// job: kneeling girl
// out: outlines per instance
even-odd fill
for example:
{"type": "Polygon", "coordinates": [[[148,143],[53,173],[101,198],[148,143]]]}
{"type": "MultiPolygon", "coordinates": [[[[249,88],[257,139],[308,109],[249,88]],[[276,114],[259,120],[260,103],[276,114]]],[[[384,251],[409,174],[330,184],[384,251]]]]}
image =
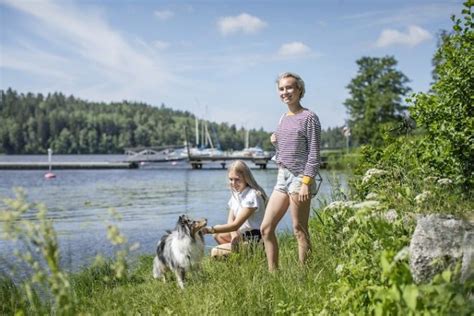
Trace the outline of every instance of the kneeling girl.
{"type": "Polygon", "coordinates": [[[227,223],[204,228],[203,232],[213,234],[216,241],[219,245],[211,250],[211,256],[215,257],[225,255],[238,248],[239,243],[247,241],[254,241],[258,242],[261,238],[260,227],[264,216],[265,208],[268,198],[265,192],[254,178],[248,166],[242,160],[237,160],[230,165],[228,171],[228,178],[231,191],[231,196],[228,202],[228,206],[229,210],[227,223]]]}

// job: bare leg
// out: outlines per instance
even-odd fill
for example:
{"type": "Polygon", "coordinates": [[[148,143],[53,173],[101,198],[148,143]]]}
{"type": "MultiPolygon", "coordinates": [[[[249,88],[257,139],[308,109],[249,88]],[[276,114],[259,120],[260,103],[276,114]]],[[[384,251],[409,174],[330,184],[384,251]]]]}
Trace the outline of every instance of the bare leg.
{"type": "Polygon", "coordinates": [[[291,195],[290,204],[291,214],[294,234],[297,240],[298,244],[298,256],[300,264],[304,264],[311,250],[310,236],[309,235],[308,225],[310,210],[311,200],[307,200],[303,202],[298,200],[298,194],[291,195]]]}
{"type": "Polygon", "coordinates": [[[231,252],[231,243],[224,243],[226,244],[221,244],[211,249],[211,257],[215,258],[220,257],[222,257],[230,254],[231,252]]]}
{"type": "Polygon", "coordinates": [[[289,206],[289,197],[287,194],[277,191],[273,191],[266,208],[265,215],[261,227],[262,238],[264,242],[269,272],[278,269],[278,247],[277,238],[275,232],[277,226],[287,210],[289,206]]]}
{"type": "Polygon", "coordinates": [[[223,244],[230,243],[231,241],[231,234],[229,233],[217,233],[213,235],[213,236],[215,240],[218,244],[223,244]]]}

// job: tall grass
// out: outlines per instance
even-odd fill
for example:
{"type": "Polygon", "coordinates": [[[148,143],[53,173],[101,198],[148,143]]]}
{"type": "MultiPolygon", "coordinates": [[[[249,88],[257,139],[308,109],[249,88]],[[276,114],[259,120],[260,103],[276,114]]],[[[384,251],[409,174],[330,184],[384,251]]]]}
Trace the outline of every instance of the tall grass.
{"type": "MultiPolygon", "coordinates": [[[[201,270],[187,275],[187,282],[184,290],[179,289],[172,273],[166,283],[153,279],[151,270],[153,258],[151,254],[137,257],[132,267],[124,259],[131,254],[125,238],[112,224],[108,229],[109,241],[120,249],[114,258],[98,260],[92,265],[75,274],[64,273],[58,264],[60,251],[55,240],[55,233],[47,218],[45,210],[39,210],[25,201],[25,195],[19,194],[2,213],[3,231],[12,239],[21,240],[31,247],[31,256],[17,253],[19,259],[27,263],[33,273],[21,282],[13,282],[10,276],[0,278],[0,314],[55,314],[59,315],[84,314],[98,315],[105,314],[214,315],[282,314],[286,315],[311,314],[333,315],[346,314],[404,315],[409,314],[445,314],[468,315],[474,311],[474,302],[468,298],[474,292],[472,280],[460,285],[458,281],[458,268],[449,268],[426,284],[415,284],[410,276],[406,249],[415,225],[413,214],[419,211],[415,199],[424,186],[419,184],[407,191],[405,186],[394,189],[399,178],[393,177],[387,172],[374,172],[369,180],[360,179],[355,186],[359,192],[370,191],[371,195],[357,199],[358,194],[346,194],[335,189],[332,197],[340,200],[315,211],[309,225],[313,249],[306,265],[300,266],[297,259],[297,245],[294,237],[288,233],[279,234],[280,256],[280,270],[274,273],[268,272],[263,248],[245,249],[221,261],[206,257],[201,270]],[[22,216],[27,210],[39,213],[35,219],[29,220],[22,216]],[[35,229],[19,229],[19,227],[31,227],[35,229]],[[348,200],[349,195],[356,200],[348,200]]],[[[470,202],[459,198],[443,184],[440,190],[431,189],[433,195],[422,203],[428,207],[443,200],[448,204],[455,203],[457,209],[466,208],[470,202]]]]}

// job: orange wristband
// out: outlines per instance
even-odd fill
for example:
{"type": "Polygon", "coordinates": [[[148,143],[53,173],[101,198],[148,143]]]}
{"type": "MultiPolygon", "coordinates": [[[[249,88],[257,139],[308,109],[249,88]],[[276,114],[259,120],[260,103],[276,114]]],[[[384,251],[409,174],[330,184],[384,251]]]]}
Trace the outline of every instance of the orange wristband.
{"type": "Polygon", "coordinates": [[[310,185],[312,183],[313,179],[311,177],[307,176],[303,176],[302,181],[303,184],[310,185]]]}

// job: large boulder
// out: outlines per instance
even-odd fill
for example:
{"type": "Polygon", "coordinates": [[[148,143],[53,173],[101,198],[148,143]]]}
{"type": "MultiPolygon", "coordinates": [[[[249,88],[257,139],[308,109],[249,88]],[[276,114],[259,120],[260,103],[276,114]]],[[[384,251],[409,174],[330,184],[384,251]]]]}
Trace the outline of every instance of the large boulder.
{"type": "Polygon", "coordinates": [[[474,237],[471,225],[463,220],[457,219],[449,215],[428,215],[417,218],[417,225],[414,233],[412,237],[409,249],[410,255],[410,267],[413,278],[418,283],[428,281],[435,275],[456,262],[462,261],[462,271],[461,280],[464,281],[472,277],[473,271],[473,241],[474,237]]]}

